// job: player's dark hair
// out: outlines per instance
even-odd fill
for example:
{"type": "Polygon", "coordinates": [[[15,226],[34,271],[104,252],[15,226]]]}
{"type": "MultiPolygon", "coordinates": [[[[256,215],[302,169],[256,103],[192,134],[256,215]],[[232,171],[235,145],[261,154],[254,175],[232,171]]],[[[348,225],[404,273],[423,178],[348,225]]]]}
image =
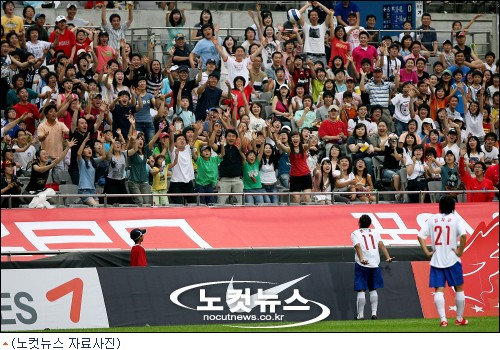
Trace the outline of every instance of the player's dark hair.
{"type": "Polygon", "coordinates": [[[455,201],[452,196],[447,195],[445,195],[440,198],[439,205],[439,209],[440,213],[445,214],[451,214],[455,209],[455,201]]]}
{"type": "Polygon", "coordinates": [[[363,214],[359,219],[359,227],[362,228],[369,228],[372,222],[372,221],[369,215],[363,214]]]}

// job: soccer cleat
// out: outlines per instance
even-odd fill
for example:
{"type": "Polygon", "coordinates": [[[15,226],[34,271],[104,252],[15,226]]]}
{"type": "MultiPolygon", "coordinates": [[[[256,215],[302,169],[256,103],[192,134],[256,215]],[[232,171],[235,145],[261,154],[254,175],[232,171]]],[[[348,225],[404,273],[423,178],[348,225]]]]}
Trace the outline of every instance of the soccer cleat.
{"type": "Polygon", "coordinates": [[[359,318],[358,316],[355,316],[354,320],[364,320],[364,317],[359,318]]]}
{"type": "Polygon", "coordinates": [[[467,321],[464,317],[461,321],[457,320],[455,320],[455,325],[458,326],[468,325],[468,319],[467,321]]]}
{"type": "Polygon", "coordinates": [[[448,326],[448,322],[446,321],[441,321],[440,326],[443,327],[447,327],[448,326]]]}
{"type": "Polygon", "coordinates": [[[378,320],[378,317],[376,315],[372,315],[371,318],[373,320],[378,320]]]}

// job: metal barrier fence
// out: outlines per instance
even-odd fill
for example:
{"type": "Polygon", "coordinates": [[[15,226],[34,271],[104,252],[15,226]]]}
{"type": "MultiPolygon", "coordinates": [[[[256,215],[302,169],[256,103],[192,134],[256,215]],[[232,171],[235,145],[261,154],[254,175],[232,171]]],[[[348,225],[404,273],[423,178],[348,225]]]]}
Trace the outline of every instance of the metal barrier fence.
{"type": "MultiPolygon", "coordinates": [[[[464,196],[470,193],[495,193],[498,199],[499,194],[499,190],[457,190],[452,192],[448,191],[378,191],[374,190],[365,192],[283,192],[239,193],[186,193],[164,194],[94,194],[90,195],[74,194],[57,194],[49,198],[54,198],[53,203],[59,207],[71,207],[73,206],[93,208],[84,204],[76,204],[64,205],[64,198],[98,197],[103,199],[103,203],[94,208],[132,207],[139,206],[135,204],[108,204],[108,198],[118,198],[147,197],[153,199],[153,197],[196,197],[196,202],[187,204],[187,206],[206,206],[199,200],[203,197],[215,197],[224,196],[241,197],[241,206],[254,206],[254,204],[245,203],[245,198],[251,196],[259,195],[266,196],[279,196],[279,203],[275,204],[268,203],[256,204],[261,206],[284,205],[298,205],[302,204],[311,205],[328,205],[314,202],[311,197],[311,202],[305,202],[295,203],[291,200],[294,195],[307,196],[313,196],[317,195],[326,196],[330,196],[331,203],[336,205],[339,204],[347,205],[352,204],[366,204],[366,202],[356,202],[346,203],[335,201],[334,197],[338,195],[349,196],[354,194],[373,195],[376,197],[375,205],[385,201],[380,197],[387,195],[404,195],[418,194],[421,204],[423,196],[428,194],[431,198],[432,203],[438,201],[436,196],[442,194],[449,194],[451,193],[464,196]]],[[[26,195],[2,195],[3,202],[7,201],[9,207],[3,209],[12,209],[12,199],[17,198],[29,198],[31,200],[39,195],[26,195]]],[[[178,204],[170,204],[161,207],[180,207],[185,206],[178,204]]],[[[213,204],[216,206],[233,206],[233,204],[213,204]]],[[[20,208],[27,208],[29,205],[24,205],[20,208]]]]}

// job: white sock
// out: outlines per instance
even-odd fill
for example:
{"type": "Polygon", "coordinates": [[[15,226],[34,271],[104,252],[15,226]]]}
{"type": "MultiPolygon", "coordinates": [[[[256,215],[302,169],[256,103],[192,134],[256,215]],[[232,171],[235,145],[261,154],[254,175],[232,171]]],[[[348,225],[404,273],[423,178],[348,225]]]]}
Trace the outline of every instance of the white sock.
{"type": "Polygon", "coordinates": [[[445,311],[445,304],[444,293],[442,292],[436,292],[434,295],[434,300],[437,310],[438,313],[441,320],[442,321],[447,321],[445,311]]]}
{"type": "Polygon", "coordinates": [[[462,321],[463,318],[463,314],[465,306],[465,295],[463,291],[461,292],[456,292],[455,300],[456,304],[457,313],[456,318],[458,321],[462,321]]]}
{"type": "Polygon", "coordinates": [[[365,294],[364,290],[363,292],[358,292],[357,295],[357,319],[364,318],[364,309],[366,301],[365,294]]]}
{"type": "Polygon", "coordinates": [[[370,301],[371,305],[372,315],[377,315],[378,301],[378,294],[376,290],[373,290],[369,292],[370,296],[370,301]]]}

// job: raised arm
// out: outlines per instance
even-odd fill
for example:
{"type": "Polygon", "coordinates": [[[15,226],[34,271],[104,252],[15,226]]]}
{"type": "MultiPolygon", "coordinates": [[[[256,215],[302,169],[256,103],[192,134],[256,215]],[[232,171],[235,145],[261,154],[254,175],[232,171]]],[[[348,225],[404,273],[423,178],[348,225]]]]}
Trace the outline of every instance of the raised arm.
{"type": "Polygon", "coordinates": [[[78,150],[77,154],[77,158],[78,160],[82,159],[82,155],[86,144],[90,138],[90,133],[87,133],[86,137],[85,138],[82,142],[78,150]]]}
{"type": "Polygon", "coordinates": [[[104,27],[107,25],[106,12],[106,6],[102,6],[101,9],[101,26],[104,27]]]}
{"type": "Polygon", "coordinates": [[[133,21],[133,6],[129,6],[128,13],[128,21],[127,19],[126,26],[129,28],[133,21]]]}

